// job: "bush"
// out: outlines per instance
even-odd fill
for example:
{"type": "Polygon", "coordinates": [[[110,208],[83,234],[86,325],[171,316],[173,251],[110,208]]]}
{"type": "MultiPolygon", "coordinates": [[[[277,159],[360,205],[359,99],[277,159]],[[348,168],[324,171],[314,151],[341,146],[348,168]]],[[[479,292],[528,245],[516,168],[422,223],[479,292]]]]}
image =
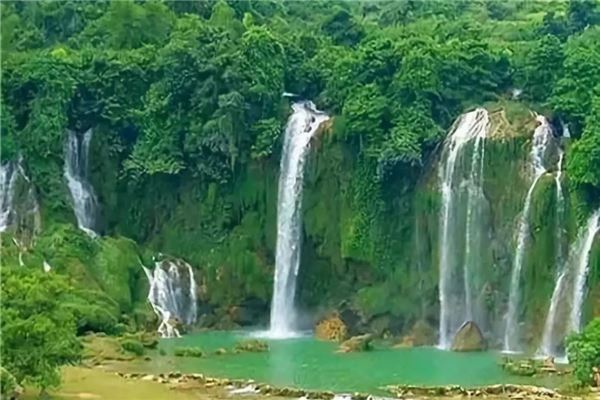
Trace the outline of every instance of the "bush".
{"type": "Polygon", "coordinates": [[[194,347],[177,347],[174,351],[174,355],[177,357],[203,357],[204,353],[203,352],[200,348],[194,347]]]}
{"type": "Polygon", "coordinates": [[[589,323],[581,333],[570,336],[567,340],[567,352],[570,362],[574,367],[574,376],[581,384],[590,385],[594,383],[593,374],[594,367],[600,367],[600,318],[596,318],[589,323]]]}
{"type": "Polygon", "coordinates": [[[142,356],[143,355],[145,351],[144,346],[140,341],[133,339],[125,339],[121,341],[121,346],[124,350],[132,353],[138,356],[142,356]]]}
{"type": "Polygon", "coordinates": [[[236,344],[234,351],[239,352],[265,352],[269,350],[268,343],[258,340],[246,340],[248,341],[243,341],[236,344]]]}
{"type": "Polygon", "coordinates": [[[16,378],[8,371],[4,368],[0,366],[0,398],[7,398],[9,399],[14,397],[19,394],[22,389],[17,383],[16,378]]]}

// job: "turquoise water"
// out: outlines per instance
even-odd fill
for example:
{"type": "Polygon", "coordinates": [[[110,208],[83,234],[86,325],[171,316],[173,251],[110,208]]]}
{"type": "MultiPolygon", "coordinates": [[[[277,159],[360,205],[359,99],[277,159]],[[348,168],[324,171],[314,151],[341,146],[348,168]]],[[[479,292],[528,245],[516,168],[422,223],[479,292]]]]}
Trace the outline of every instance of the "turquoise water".
{"type": "Polygon", "coordinates": [[[378,388],[390,384],[436,385],[458,384],[464,386],[475,386],[499,383],[533,383],[551,387],[556,386],[556,380],[534,381],[530,378],[510,376],[498,365],[501,355],[494,352],[458,353],[443,351],[433,348],[410,348],[400,349],[378,346],[371,352],[353,353],[337,353],[337,344],[317,340],[309,336],[286,340],[267,340],[270,347],[269,352],[216,355],[210,353],[219,348],[232,349],[238,341],[251,338],[250,334],[243,332],[211,332],[189,335],[176,339],[161,340],[160,347],[168,355],[153,359],[150,366],[154,373],[177,370],[186,373],[195,372],[217,377],[250,379],[279,386],[293,386],[315,390],[379,392],[378,388]],[[199,347],[209,354],[201,358],[172,357],[174,349],[182,346],[199,347]]]}

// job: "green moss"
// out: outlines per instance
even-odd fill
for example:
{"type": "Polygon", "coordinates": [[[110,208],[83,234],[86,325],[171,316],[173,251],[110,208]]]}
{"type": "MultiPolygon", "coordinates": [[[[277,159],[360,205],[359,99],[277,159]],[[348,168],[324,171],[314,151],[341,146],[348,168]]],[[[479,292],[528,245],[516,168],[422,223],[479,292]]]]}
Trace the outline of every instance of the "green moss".
{"type": "Polygon", "coordinates": [[[204,356],[204,352],[199,348],[195,347],[176,347],[174,350],[174,355],[177,357],[202,357],[204,356]]]}

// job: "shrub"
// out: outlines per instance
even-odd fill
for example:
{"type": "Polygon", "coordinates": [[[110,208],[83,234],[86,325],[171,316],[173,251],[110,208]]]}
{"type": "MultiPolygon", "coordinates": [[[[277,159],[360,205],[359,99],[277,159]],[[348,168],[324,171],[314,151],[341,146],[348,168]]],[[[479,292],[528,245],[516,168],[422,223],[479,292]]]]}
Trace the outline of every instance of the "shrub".
{"type": "Polygon", "coordinates": [[[144,345],[140,341],[133,339],[125,339],[121,341],[121,346],[124,350],[132,353],[138,356],[142,356],[144,354],[145,348],[144,350],[144,345]]]}
{"type": "Polygon", "coordinates": [[[574,374],[576,379],[582,384],[589,385],[594,383],[593,374],[593,367],[600,368],[600,318],[596,318],[589,323],[581,333],[570,336],[567,340],[567,351],[569,359],[574,367],[574,374]]]}
{"type": "Polygon", "coordinates": [[[268,343],[258,340],[249,340],[247,341],[243,341],[237,343],[234,350],[237,352],[265,352],[269,350],[268,343]]]}
{"type": "Polygon", "coordinates": [[[177,347],[174,351],[174,355],[177,357],[203,357],[204,353],[203,352],[200,348],[194,347],[177,347]]]}

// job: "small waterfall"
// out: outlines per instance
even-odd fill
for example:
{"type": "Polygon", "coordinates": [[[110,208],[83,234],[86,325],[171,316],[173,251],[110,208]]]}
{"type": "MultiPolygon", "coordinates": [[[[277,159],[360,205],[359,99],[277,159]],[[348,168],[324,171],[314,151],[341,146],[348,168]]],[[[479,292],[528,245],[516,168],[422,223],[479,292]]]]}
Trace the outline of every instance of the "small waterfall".
{"type": "Polygon", "coordinates": [[[0,232],[4,232],[10,227],[19,233],[20,239],[27,242],[27,235],[31,239],[39,232],[41,223],[40,219],[38,202],[34,187],[26,173],[23,164],[23,160],[20,156],[18,161],[9,161],[0,166],[0,232]]]}
{"type": "Polygon", "coordinates": [[[586,283],[589,270],[589,259],[594,239],[600,228],[600,209],[590,216],[582,233],[577,241],[575,251],[576,256],[575,265],[575,280],[573,288],[571,312],[569,321],[571,332],[579,332],[581,328],[582,309],[586,288],[586,283]]]}
{"type": "Polygon", "coordinates": [[[552,295],[548,312],[544,327],[542,342],[537,353],[541,356],[556,356],[556,345],[554,341],[555,335],[556,318],[561,300],[564,293],[567,272],[565,260],[563,258],[563,245],[564,231],[563,227],[565,211],[565,206],[564,195],[562,185],[562,168],[564,157],[564,152],[560,149],[556,177],[555,175],[556,191],[556,219],[555,238],[557,274],[555,285],[552,295]]]}
{"type": "Polygon", "coordinates": [[[532,197],[536,184],[546,171],[544,164],[544,160],[552,135],[551,127],[547,120],[542,116],[538,116],[537,119],[540,124],[535,130],[533,138],[533,146],[530,154],[531,158],[531,166],[533,173],[533,179],[527,193],[524,206],[519,221],[516,253],[514,258],[510,284],[509,299],[505,330],[503,351],[508,352],[518,351],[518,309],[520,298],[520,279],[527,245],[530,233],[529,222],[529,216],[531,205],[532,197]]]}
{"type": "Polygon", "coordinates": [[[4,232],[8,228],[12,221],[14,212],[14,201],[15,187],[18,176],[18,168],[12,160],[4,164],[0,165],[0,232],[4,232]]]}
{"type": "Polygon", "coordinates": [[[193,270],[190,265],[180,260],[165,260],[155,263],[155,268],[152,270],[143,267],[149,281],[150,285],[148,300],[157,316],[160,320],[158,331],[161,336],[167,338],[180,336],[180,334],[174,325],[172,321],[175,320],[188,325],[196,323],[197,313],[196,284],[194,278],[193,270]]]}
{"type": "Polygon", "coordinates": [[[93,188],[88,180],[88,160],[89,148],[93,133],[92,129],[88,129],[80,139],[75,131],[68,131],[68,135],[65,147],[65,156],[64,175],[67,180],[68,186],[73,203],[74,212],[78,223],[78,227],[92,237],[96,236],[95,230],[96,226],[96,219],[98,211],[98,203],[93,188]]]}
{"type": "Polygon", "coordinates": [[[269,336],[280,338],[294,336],[295,320],[294,302],[296,287],[296,279],[298,272],[300,260],[301,236],[301,209],[303,185],[304,165],[311,139],[318,129],[321,123],[327,120],[328,116],[317,110],[312,102],[297,102],[292,105],[293,112],[289,119],[286,127],[280,167],[277,215],[277,228],[276,261],[274,281],[274,288],[271,309],[269,336]]]}
{"type": "Polygon", "coordinates": [[[474,308],[472,294],[472,276],[480,254],[481,234],[481,208],[485,201],[482,188],[484,159],[485,140],[489,127],[489,117],[486,110],[481,108],[461,116],[446,140],[442,156],[442,168],[440,168],[440,178],[442,194],[439,287],[440,313],[439,336],[439,348],[449,349],[452,334],[467,320],[472,320],[474,316],[474,308]],[[464,223],[465,238],[464,259],[462,263],[454,251],[456,247],[454,240],[461,230],[460,211],[457,203],[465,185],[467,189],[466,216],[464,223]],[[467,144],[473,142],[471,159],[468,165],[467,177],[463,173],[462,168],[457,168],[467,144]],[[459,265],[462,265],[462,282],[452,279],[459,265]],[[460,293],[462,285],[464,298],[460,293]]]}

